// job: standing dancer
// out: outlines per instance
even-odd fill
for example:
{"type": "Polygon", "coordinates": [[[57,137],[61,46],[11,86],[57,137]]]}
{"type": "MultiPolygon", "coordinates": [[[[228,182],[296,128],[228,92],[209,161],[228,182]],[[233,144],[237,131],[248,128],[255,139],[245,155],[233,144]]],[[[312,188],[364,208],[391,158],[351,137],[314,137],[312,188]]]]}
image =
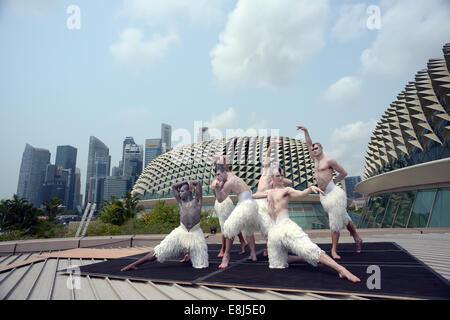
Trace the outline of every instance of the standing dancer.
{"type": "Polygon", "coordinates": [[[226,239],[225,251],[219,268],[223,269],[227,268],[230,260],[230,251],[235,236],[242,232],[250,248],[250,259],[255,262],[257,261],[255,244],[254,231],[258,229],[259,225],[258,210],[257,204],[252,197],[252,193],[250,189],[243,180],[239,178],[230,171],[226,162],[226,155],[215,161],[216,173],[216,178],[213,183],[212,188],[218,202],[221,203],[225,201],[232,192],[238,196],[238,203],[224,224],[222,232],[226,239]]]}
{"type": "Polygon", "coordinates": [[[202,229],[200,227],[200,216],[202,205],[202,185],[201,181],[185,181],[173,185],[172,189],[180,207],[180,218],[181,222],[180,226],[172,231],[158,246],[143,258],[121,269],[120,271],[137,270],[139,265],[148,262],[156,260],[161,263],[173,257],[189,252],[181,262],[187,262],[192,261],[192,266],[197,269],[208,268],[209,264],[208,259],[208,249],[202,229]],[[192,192],[194,187],[196,187],[196,196],[194,200],[192,192]]]}
{"type": "Polygon", "coordinates": [[[294,222],[289,218],[288,209],[289,200],[293,197],[303,197],[313,192],[323,194],[323,191],[314,186],[310,187],[303,191],[298,191],[292,188],[284,187],[282,174],[279,171],[273,178],[275,188],[264,192],[259,192],[253,195],[254,198],[268,198],[269,206],[269,211],[274,222],[274,224],[269,231],[268,241],[269,261],[269,268],[274,269],[283,269],[288,267],[289,263],[301,261],[305,261],[314,266],[320,263],[332,268],[338,272],[340,278],[346,278],[352,282],[360,282],[360,279],[351,273],[344,267],[337,263],[315,244],[311,241],[307,234],[294,222]],[[289,251],[294,253],[298,256],[288,256],[289,251]]]}
{"type": "Polygon", "coordinates": [[[320,200],[323,207],[328,213],[332,240],[332,256],[335,260],[341,258],[337,253],[337,248],[341,230],[346,227],[355,241],[357,253],[361,253],[361,245],[363,241],[356,231],[356,228],[346,210],[347,204],[347,198],[345,192],[339,187],[335,185],[346,177],[347,173],[343,167],[338,164],[335,160],[324,155],[321,143],[312,143],[308,130],[302,126],[298,126],[296,130],[302,130],[305,134],[306,143],[310,154],[314,161],[315,169],[315,176],[319,188],[325,191],[325,195],[320,195],[320,200]],[[333,179],[333,171],[337,171],[339,175],[333,179]]]}
{"type": "MultiPolygon", "coordinates": [[[[228,197],[221,203],[217,200],[217,196],[215,191],[215,187],[219,182],[215,176],[212,185],[212,190],[216,198],[215,204],[214,208],[219,220],[220,227],[223,233],[225,222],[228,218],[234,209],[234,204],[230,197],[228,197]]],[[[241,232],[238,236],[241,244],[241,250],[240,254],[245,254],[247,245],[241,232]]],[[[226,246],[226,238],[222,233],[222,246],[219,253],[218,257],[223,258],[226,246]]],[[[213,156],[213,163],[216,163],[218,161],[222,163],[226,163],[222,160],[223,156],[213,156]]]]}

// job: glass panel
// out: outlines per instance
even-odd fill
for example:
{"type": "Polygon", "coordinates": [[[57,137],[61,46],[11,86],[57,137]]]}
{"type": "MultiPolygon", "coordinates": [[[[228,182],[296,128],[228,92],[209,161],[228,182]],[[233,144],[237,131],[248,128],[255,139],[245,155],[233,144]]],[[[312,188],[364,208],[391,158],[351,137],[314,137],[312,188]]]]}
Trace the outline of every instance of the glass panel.
{"type": "Polygon", "coordinates": [[[429,227],[450,227],[450,188],[439,189],[437,196],[434,206],[431,218],[429,227]]]}
{"type": "Polygon", "coordinates": [[[408,225],[409,228],[420,227],[427,227],[428,220],[436,193],[436,189],[431,189],[429,190],[423,190],[419,191],[416,197],[414,205],[408,225]]]}
{"type": "Polygon", "coordinates": [[[393,227],[396,228],[405,228],[410,214],[412,205],[416,194],[417,194],[417,191],[406,191],[401,193],[401,197],[398,210],[395,219],[393,227]]]}
{"type": "Polygon", "coordinates": [[[369,210],[367,226],[369,228],[375,228],[379,227],[376,222],[376,217],[379,215],[384,215],[385,210],[387,202],[389,198],[389,195],[382,195],[384,196],[380,196],[374,197],[374,204],[373,202],[371,213],[369,210]]]}
{"type": "Polygon", "coordinates": [[[391,228],[395,214],[396,214],[401,197],[402,196],[398,193],[392,193],[390,199],[388,206],[386,210],[386,213],[382,222],[382,228],[391,228]]]}

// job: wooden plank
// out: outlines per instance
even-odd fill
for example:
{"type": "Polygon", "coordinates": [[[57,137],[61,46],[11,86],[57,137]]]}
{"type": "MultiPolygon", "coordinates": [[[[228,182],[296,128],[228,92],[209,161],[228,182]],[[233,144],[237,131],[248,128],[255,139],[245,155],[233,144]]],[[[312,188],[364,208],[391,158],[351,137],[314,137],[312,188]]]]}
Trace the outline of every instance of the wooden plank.
{"type": "Polygon", "coordinates": [[[50,253],[37,256],[36,258],[30,259],[0,267],[0,273],[6,271],[7,271],[30,264],[38,262],[43,261],[50,258],[75,259],[116,259],[136,255],[147,253],[150,251],[144,250],[134,249],[130,250],[112,249],[102,249],[80,248],[76,248],[78,249],[73,249],[50,253]]]}

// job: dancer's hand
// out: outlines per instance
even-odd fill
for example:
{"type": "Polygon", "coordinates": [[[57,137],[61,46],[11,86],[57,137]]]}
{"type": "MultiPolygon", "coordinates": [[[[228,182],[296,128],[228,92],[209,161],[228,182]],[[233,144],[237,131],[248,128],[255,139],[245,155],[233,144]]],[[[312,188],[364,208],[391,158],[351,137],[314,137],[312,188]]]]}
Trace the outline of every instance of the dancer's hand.
{"type": "Polygon", "coordinates": [[[315,193],[319,193],[323,195],[324,197],[325,195],[325,194],[320,188],[313,186],[312,185],[311,190],[315,193]]]}
{"type": "Polygon", "coordinates": [[[297,130],[301,130],[307,132],[308,131],[306,127],[302,126],[297,126],[297,130]]]}

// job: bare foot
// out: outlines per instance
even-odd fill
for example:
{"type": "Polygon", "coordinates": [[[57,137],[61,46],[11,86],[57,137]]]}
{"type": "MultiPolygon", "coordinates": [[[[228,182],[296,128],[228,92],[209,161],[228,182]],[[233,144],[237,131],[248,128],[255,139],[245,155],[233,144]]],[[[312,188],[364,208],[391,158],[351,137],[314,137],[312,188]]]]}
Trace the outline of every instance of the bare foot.
{"type": "Polygon", "coordinates": [[[356,248],[357,253],[361,253],[362,249],[362,245],[363,241],[361,238],[359,238],[355,240],[356,248]]]}
{"type": "Polygon", "coordinates": [[[333,259],[338,260],[342,258],[337,254],[337,253],[336,251],[332,251],[331,254],[333,259]]]}
{"type": "Polygon", "coordinates": [[[226,269],[228,266],[230,258],[229,254],[224,254],[221,265],[219,265],[218,269],[226,269]]]}
{"type": "Polygon", "coordinates": [[[267,257],[268,255],[268,249],[266,248],[263,254],[264,257],[267,257]]]}
{"type": "Polygon", "coordinates": [[[186,254],[184,258],[181,260],[180,259],[180,263],[186,263],[190,262],[190,255],[188,254],[186,254]]]}
{"type": "Polygon", "coordinates": [[[245,244],[241,244],[241,247],[242,251],[238,254],[242,255],[246,253],[246,249],[248,245],[246,242],[245,244]]]}
{"type": "Polygon", "coordinates": [[[247,260],[255,262],[259,261],[258,260],[255,253],[252,253],[247,260]]]}
{"type": "Polygon", "coordinates": [[[357,277],[351,273],[345,268],[343,267],[341,271],[339,273],[339,277],[340,279],[344,279],[345,278],[354,283],[360,282],[361,280],[357,277]]]}
{"type": "Polygon", "coordinates": [[[222,249],[219,253],[220,254],[216,257],[221,258],[224,256],[224,252],[222,249]]]}
{"type": "Polygon", "coordinates": [[[121,269],[121,272],[123,272],[131,270],[138,270],[138,267],[133,264],[131,264],[121,269]]]}

